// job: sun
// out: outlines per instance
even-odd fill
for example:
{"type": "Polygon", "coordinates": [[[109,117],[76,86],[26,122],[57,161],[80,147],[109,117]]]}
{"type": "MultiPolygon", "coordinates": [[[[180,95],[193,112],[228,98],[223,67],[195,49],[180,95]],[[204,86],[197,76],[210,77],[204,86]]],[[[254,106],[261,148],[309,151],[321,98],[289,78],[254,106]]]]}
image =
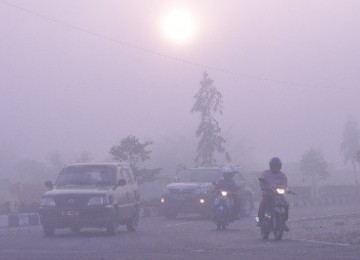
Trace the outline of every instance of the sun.
{"type": "Polygon", "coordinates": [[[161,23],[163,32],[166,37],[173,42],[177,44],[186,44],[190,42],[194,38],[196,30],[196,23],[194,18],[190,12],[185,9],[177,8],[178,9],[173,9],[168,12],[163,18],[161,23]]]}

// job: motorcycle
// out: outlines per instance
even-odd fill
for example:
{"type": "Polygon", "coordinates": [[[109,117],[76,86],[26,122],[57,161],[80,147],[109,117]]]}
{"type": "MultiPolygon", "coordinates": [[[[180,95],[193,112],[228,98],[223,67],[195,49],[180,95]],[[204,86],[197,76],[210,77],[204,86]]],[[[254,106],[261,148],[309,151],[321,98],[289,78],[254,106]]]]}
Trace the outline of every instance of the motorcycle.
{"type": "MultiPolygon", "coordinates": [[[[285,194],[295,194],[295,193],[283,188],[277,188],[273,190],[269,190],[269,194],[272,196],[272,205],[266,210],[264,218],[261,224],[261,235],[264,240],[268,239],[271,232],[273,233],[275,240],[281,240],[285,230],[286,214],[286,208],[288,208],[288,203],[285,198],[285,194]]],[[[256,218],[256,221],[259,222],[259,218],[256,218]]]]}
{"type": "Polygon", "coordinates": [[[225,229],[227,225],[234,221],[234,216],[233,218],[234,212],[234,199],[230,197],[231,193],[231,192],[223,190],[218,190],[215,198],[214,205],[214,214],[213,219],[217,227],[218,232],[219,231],[225,229]]]}

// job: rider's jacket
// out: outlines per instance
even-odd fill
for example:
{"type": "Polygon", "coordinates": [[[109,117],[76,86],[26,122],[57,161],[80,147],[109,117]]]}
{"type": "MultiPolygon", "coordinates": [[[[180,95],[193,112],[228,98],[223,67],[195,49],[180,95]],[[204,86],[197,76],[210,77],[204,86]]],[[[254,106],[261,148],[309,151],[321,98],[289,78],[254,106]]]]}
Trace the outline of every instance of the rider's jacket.
{"type": "Polygon", "coordinates": [[[272,190],[280,187],[283,188],[287,188],[287,179],[286,175],[282,172],[281,171],[277,172],[274,172],[270,170],[267,170],[263,172],[261,177],[264,181],[265,179],[266,187],[272,190]]]}

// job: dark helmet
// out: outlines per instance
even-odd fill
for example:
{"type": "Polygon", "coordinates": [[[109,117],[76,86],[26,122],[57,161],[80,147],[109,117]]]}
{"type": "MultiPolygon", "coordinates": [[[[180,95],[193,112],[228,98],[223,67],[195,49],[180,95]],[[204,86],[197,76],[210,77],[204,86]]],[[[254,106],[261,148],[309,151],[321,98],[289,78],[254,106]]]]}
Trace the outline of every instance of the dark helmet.
{"type": "Polygon", "coordinates": [[[282,164],[281,160],[277,157],[274,157],[270,160],[269,165],[270,169],[273,170],[280,170],[282,168],[282,164]]]}

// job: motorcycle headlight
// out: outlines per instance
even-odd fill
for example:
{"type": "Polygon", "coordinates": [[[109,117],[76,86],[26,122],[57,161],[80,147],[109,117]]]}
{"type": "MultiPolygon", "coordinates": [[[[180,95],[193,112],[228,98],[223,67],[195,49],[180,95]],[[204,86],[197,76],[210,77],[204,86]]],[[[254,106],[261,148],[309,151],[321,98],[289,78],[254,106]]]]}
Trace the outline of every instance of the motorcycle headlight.
{"type": "Polygon", "coordinates": [[[205,203],[205,199],[202,198],[199,200],[200,204],[204,204],[205,203]]]}
{"type": "Polygon", "coordinates": [[[98,206],[106,204],[108,204],[108,202],[105,197],[96,196],[98,197],[94,197],[90,198],[87,204],[89,206],[98,206]]]}
{"type": "Polygon", "coordinates": [[[52,207],[56,206],[55,199],[51,197],[44,197],[40,199],[40,206],[51,207],[52,207]]]}
{"type": "Polygon", "coordinates": [[[283,195],[284,193],[285,195],[285,189],[281,188],[277,188],[276,190],[277,194],[283,195]]]}
{"type": "Polygon", "coordinates": [[[228,192],[226,191],[221,191],[221,195],[224,197],[226,197],[228,194],[228,192]]]}

